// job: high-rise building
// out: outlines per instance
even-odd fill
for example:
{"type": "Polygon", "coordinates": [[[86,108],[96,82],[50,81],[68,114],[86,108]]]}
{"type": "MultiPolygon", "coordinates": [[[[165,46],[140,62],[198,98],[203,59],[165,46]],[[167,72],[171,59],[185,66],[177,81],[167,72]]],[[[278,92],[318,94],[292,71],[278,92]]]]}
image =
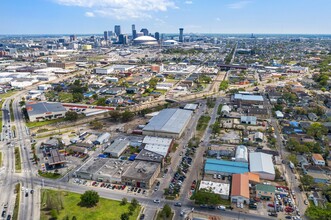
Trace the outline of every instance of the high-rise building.
{"type": "Polygon", "coordinates": [[[160,39],[160,33],[159,32],[155,32],[155,35],[154,36],[157,41],[161,40],[160,39]]]}
{"type": "Polygon", "coordinates": [[[121,44],[127,44],[127,35],[123,34],[121,34],[119,35],[119,39],[118,43],[121,44]]]}
{"type": "Polygon", "coordinates": [[[137,34],[135,26],[135,24],[132,24],[132,39],[134,39],[138,36],[136,36],[137,34]]]}
{"type": "Polygon", "coordinates": [[[120,25],[115,25],[114,30],[114,31],[117,37],[118,36],[121,34],[121,29],[120,25]]]}
{"type": "Polygon", "coordinates": [[[74,35],[70,35],[70,42],[78,40],[76,39],[78,38],[74,35]]]}
{"type": "Polygon", "coordinates": [[[183,42],[183,34],[184,28],[179,28],[179,42],[183,42]]]}
{"type": "Polygon", "coordinates": [[[107,41],[108,39],[108,32],[106,31],[104,31],[104,40],[107,41]]]}
{"type": "Polygon", "coordinates": [[[132,30],[132,39],[135,39],[137,36],[137,31],[136,30],[132,30]]]}
{"type": "Polygon", "coordinates": [[[149,32],[147,28],[143,28],[143,30],[142,28],[140,32],[141,32],[145,35],[143,36],[148,36],[149,34],[149,32]]]}
{"type": "Polygon", "coordinates": [[[108,31],[108,38],[110,39],[113,35],[113,31],[108,31]]]}

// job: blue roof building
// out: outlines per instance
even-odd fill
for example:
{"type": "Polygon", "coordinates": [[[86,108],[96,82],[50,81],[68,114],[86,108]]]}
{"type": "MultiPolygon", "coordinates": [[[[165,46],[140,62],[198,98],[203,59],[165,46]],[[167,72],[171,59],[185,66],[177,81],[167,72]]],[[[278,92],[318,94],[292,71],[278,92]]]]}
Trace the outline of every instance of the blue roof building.
{"type": "Polygon", "coordinates": [[[248,163],[231,161],[222,160],[212,159],[207,159],[206,161],[204,171],[205,169],[205,173],[210,174],[233,175],[231,174],[240,174],[244,173],[249,172],[248,165],[248,163]]]}

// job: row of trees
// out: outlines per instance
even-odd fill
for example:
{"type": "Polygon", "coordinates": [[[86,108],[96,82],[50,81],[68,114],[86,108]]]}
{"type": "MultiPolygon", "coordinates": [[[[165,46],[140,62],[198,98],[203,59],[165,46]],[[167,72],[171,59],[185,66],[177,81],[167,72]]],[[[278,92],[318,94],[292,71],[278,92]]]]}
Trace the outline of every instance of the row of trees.
{"type": "MultiPolygon", "coordinates": [[[[130,204],[128,208],[129,211],[121,214],[121,220],[129,220],[130,218],[130,216],[132,216],[134,212],[139,206],[139,202],[134,198],[135,199],[132,199],[130,204]]],[[[123,198],[121,202],[121,204],[122,206],[127,205],[128,201],[126,198],[123,198]]]]}

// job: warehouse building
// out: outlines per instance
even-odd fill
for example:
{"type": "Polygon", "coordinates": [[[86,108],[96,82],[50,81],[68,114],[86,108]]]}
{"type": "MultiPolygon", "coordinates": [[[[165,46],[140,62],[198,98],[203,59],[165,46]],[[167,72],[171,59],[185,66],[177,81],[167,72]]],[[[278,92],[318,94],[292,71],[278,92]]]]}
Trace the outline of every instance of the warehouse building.
{"type": "Polygon", "coordinates": [[[159,163],[153,162],[139,161],[137,160],[132,163],[132,165],[123,173],[122,178],[122,183],[126,185],[142,188],[146,188],[147,189],[151,188],[157,177],[160,173],[161,168],[161,164],[159,163]]]}
{"type": "Polygon", "coordinates": [[[49,120],[54,119],[61,118],[65,117],[66,110],[61,103],[55,102],[30,102],[26,104],[26,108],[27,112],[30,122],[39,121],[49,120]]]}
{"type": "Polygon", "coordinates": [[[126,150],[130,143],[130,141],[126,139],[118,138],[120,139],[116,139],[110,146],[105,149],[103,153],[111,157],[116,157],[116,158],[120,157],[121,153],[122,155],[125,150],[126,150]]]}
{"type": "Polygon", "coordinates": [[[150,136],[145,136],[145,138],[143,140],[144,149],[161,155],[165,158],[173,145],[173,139],[167,138],[154,137],[150,136]]]}
{"type": "Polygon", "coordinates": [[[73,175],[78,178],[86,179],[90,180],[106,182],[117,183],[121,183],[122,174],[129,168],[132,163],[133,162],[121,160],[108,158],[95,158],[94,160],[90,160],[77,170],[75,171],[73,175]]]}
{"type": "Polygon", "coordinates": [[[231,195],[231,202],[236,203],[248,204],[249,202],[250,197],[249,184],[249,178],[247,174],[233,174],[232,178],[231,195]]]}
{"type": "Polygon", "coordinates": [[[214,159],[207,159],[205,165],[204,169],[206,174],[218,174],[222,175],[229,176],[233,174],[244,173],[248,172],[248,163],[238,162],[234,161],[230,161],[214,159]]]}
{"type": "Polygon", "coordinates": [[[259,95],[244,94],[240,94],[240,93],[238,94],[234,94],[233,99],[236,104],[241,105],[251,105],[253,104],[262,105],[264,101],[263,96],[259,95]]]}
{"type": "Polygon", "coordinates": [[[249,154],[250,172],[254,173],[259,174],[260,178],[263,179],[270,180],[274,180],[275,178],[275,170],[272,158],[272,155],[267,154],[259,152],[251,152],[249,154]]]}
{"type": "Polygon", "coordinates": [[[106,132],[104,132],[104,133],[99,136],[98,136],[97,140],[96,140],[92,143],[96,145],[99,144],[103,144],[109,141],[110,137],[111,137],[110,133],[106,132]]]}
{"type": "Polygon", "coordinates": [[[111,74],[114,70],[114,68],[112,67],[105,67],[101,68],[95,68],[94,70],[94,74],[98,74],[103,75],[111,74]]]}
{"type": "Polygon", "coordinates": [[[139,153],[135,158],[135,160],[150,162],[155,162],[160,163],[163,168],[164,159],[165,158],[161,155],[151,151],[145,150],[147,149],[142,149],[139,153]]]}
{"type": "Polygon", "coordinates": [[[178,138],[182,135],[190,120],[192,116],[193,112],[191,111],[179,109],[164,109],[151,119],[147,125],[143,128],[143,135],[155,136],[173,138],[178,138]]]}

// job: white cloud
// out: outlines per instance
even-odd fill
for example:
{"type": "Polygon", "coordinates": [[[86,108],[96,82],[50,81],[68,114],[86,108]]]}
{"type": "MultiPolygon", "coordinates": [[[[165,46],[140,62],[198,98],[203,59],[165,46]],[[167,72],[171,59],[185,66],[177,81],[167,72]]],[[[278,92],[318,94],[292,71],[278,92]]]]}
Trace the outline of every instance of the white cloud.
{"type": "Polygon", "coordinates": [[[193,1],[186,1],[183,3],[188,4],[193,4],[193,1]]]}
{"type": "Polygon", "coordinates": [[[238,1],[240,2],[233,3],[228,5],[228,8],[233,9],[241,9],[247,6],[250,2],[251,1],[238,1]]]}
{"type": "Polygon", "coordinates": [[[222,20],[218,17],[217,16],[216,21],[220,21],[222,20]]]}
{"type": "Polygon", "coordinates": [[[95,17],[95,14],[92,12],[86,12],[85,15],[87,17],[95,17]]]}
{"type": "MultiPolygon", "coordinates": [[[[151,17],[150,13],[153,12],[167,11],[169,9],[176,9],[177,7],[173,1],[174,0],[157,0],[159,1],[153,0],[121,0],[52,0],[59,4],[67,6],[74,6],[88,8],[90,9],[89,16],[91,12],[94,16],[108,16],[113,17],[117,19],[144,18],[149,18],[151,17]]],[[[88,17],[87,13],[84,14],[88,17]]]]}

